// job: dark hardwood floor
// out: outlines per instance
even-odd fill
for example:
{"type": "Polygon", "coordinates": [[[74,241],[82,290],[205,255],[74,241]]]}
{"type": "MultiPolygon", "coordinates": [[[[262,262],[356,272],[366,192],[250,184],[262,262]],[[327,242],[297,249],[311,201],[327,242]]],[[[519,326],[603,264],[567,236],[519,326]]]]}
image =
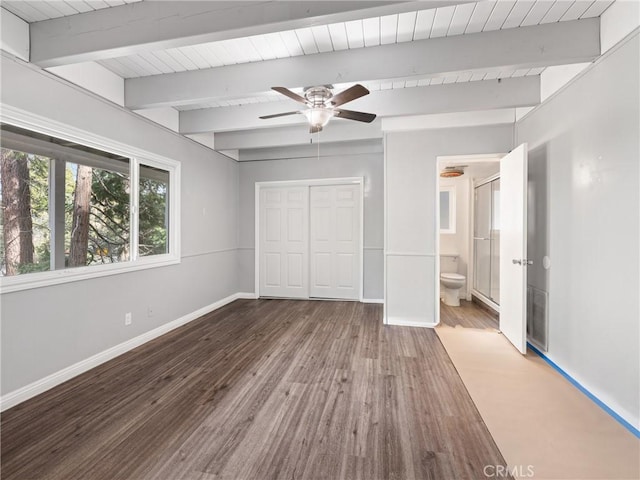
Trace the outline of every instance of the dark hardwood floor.
{"type": "Polygon", "coordinates": [[[347,302],[268,300],[239,300],[115,359],[7,411],[2,414],[1,473],[3,479],[112,479],[367,479],[482,479],[484,465],[504,465],[503,459],[443,347],[432,329],[382,326],[381,306],[347,302]]]}
{"type": "Polygon", "coordinates": [[[445,305],[441,300],[440,305],[441,310],[440,315],[441,323],[453,327],[460,326],[466,328],[495,329],[499,329],[499,322],[496,314],[492,313],[473,302],[461,300],[459,307],[453,307],[445,305]]]}

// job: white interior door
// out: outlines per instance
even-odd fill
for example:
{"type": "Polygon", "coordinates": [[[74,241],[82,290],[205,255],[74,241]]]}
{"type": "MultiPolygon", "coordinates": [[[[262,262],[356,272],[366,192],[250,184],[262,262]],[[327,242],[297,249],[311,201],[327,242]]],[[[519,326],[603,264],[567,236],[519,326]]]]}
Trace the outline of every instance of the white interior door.
{"type": "Polygon", "coordinates": [[[360,185],[334,185],[332,186],[311,186],[310,194],[310,296],[317,298],[347,299],[358,300],[360,296],[361,271],[360,244],[360,185]]]}
{"type": "Polygon", "coordinates": [[[501,189],[500,196],[500,287],[500,330],[521,353],[526,353],[526,311],[527,243],[527,144],[523,144],[501,159],[500,166],[501,189]]]}
{"type": "Polygon", "coordinates": [[[308,298],[309,293],[308,282],[309,273],[308,238],[308,187],[260,188],[259,242],[260,241],[259,295],[264,296],[296,298],[308,298]]]}

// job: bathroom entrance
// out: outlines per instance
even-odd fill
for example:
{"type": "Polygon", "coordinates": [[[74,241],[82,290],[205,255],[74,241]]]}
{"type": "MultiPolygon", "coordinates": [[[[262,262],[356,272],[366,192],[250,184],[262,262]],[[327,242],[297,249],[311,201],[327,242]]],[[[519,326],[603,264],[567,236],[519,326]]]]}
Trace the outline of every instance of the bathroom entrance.
{"type": "Polygon", "coordinates": [[[508,154],[438,157],[439,190],[437,201],[437,215],[440,229],[437,256],[440,277],[441,321],[469,317],[470,310],[477,311],[479,307],[500,320],[496,326],[520,352],[526,353],[526,266],[530,263],[526,257],[526,224],[527,146],[521,145],[508,154]]]}
{"type": "Polygon", "coordinates": [[[440,228],[439,240],[440,280],[440,297],[444,305],[457,307],[466,302],[475,302],[497,317],[499,310],[499,205],[500,165],[499,161],[502,155],[475,155],[462,157],[444,157],[439,159],[439,206],[440,228]]]}

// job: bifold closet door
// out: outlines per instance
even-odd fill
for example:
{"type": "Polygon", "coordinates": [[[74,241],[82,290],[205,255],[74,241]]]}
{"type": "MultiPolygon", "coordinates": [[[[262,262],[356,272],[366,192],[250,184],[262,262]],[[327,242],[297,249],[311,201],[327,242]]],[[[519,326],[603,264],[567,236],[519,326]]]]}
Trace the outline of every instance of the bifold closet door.
{"type": "Polygon", "coordinates": [[[337,185],[333,186],[310,186],[310,297],[358,300],[360,296],[361,271],[360,266],[360,189],[359,185],[337,185]]]}
{"type": "Polygon", "coordinates": [[[302,187],[266,188],[260,189],[260,214],[259,219],[260,257],[259,280],[261,296],[296,298],[309,298],[309,240],[308,187],[302,187]]]}

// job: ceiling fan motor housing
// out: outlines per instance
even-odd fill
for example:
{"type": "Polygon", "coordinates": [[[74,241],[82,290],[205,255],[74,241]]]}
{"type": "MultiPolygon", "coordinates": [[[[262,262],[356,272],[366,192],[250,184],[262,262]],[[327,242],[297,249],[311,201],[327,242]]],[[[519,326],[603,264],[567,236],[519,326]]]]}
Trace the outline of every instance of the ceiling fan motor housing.
{"type": "Polygon", "coordinates": [[[326,105],[326,103],[333,95],[331,91],[332,86],[326,85],[325,86],[307,87],[304,92],[305,99],[309,102],[310,106],[315,107],[321,107],[326,105]]]}

